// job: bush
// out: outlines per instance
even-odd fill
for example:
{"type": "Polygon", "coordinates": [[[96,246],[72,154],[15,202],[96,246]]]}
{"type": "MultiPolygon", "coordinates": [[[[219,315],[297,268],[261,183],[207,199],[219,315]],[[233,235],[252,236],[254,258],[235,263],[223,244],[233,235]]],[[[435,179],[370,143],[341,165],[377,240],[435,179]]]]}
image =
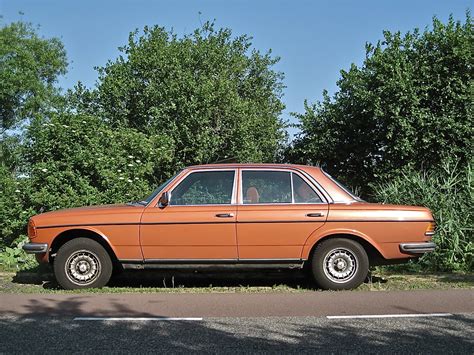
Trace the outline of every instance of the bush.
{"type": "Polygon", "coordinates": [[[387,183],[373,185],[376,199],[384,202],[425,206],[431,209],[437,224],[436,233],[432,240],[437,244],[436,252],[425,254],[419,261],[422,265],[436,271],[473,271],[474,242],[473,231],[474,221],[473,194],[474,190],[473,179],[473,160],[465,166],[459,166],[459,163],[446,163],[440,171],[428,172],[419,172],[409,171],[387,183]]]}
{"type": "Polygon", "coordinates": [[[20,270],[31,269],[37,265],[34,255],[26,254],[22,249],[23,245],[28,242],[28,238],[26,235],[22,235],[12,242],[12,247],[5,247],[2,249],[0,249],[0,270],[20,270]]]}
{"type": "Polygon", "coordinates": [[[473,84],[473,28],[469,12],[464,23],[455,20],[451,17],[445,25],[435,18],[431,29],[427,28],[423,32],[416,30],[404,34],[385,31],[383,40],[366,46],[366,58],[362,66],[352,65],[349,71],[341,71],[341,78],[337,83],[339,89],[332,98],[325,92],[323,101],[313,105],[306,103],[304,113],[296,114],[301,132],[296,137],[287,157],[291,162],[308,163],[322,162],[329,173],[347,184],[360,187],[362,194],[370,195],[369,184],[393,179],[408,169],[440,169],[444,161],[456,156],[464,164],[468,163],[474,149],[472,136],[473,118],[472,92],[473,84]]]}

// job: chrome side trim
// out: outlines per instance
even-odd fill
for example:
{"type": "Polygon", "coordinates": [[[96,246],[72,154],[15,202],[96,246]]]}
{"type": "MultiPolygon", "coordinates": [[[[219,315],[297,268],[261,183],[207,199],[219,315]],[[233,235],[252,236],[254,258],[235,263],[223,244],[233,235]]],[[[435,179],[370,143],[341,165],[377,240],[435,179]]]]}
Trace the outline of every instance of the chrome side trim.
{"type": "Polygon", "coordinates": [[[31,254],[35,254],[46,253],[48,250],[48,244],[44,243],[26,243],[28,244],[24,244],[22,248],[25,252],[31,254]]]}
{"type": "Polygon", "coordinates": [[[401,243],[399,247],[401,252],[411,254],[421,254],[434,251],[436,247],[436,244],[432,242],[425,242],[421,243],[401,243]]]}
{"type": "MultiPolygon", "coordinates": [[[[237,176],[238,168],[219,168],[217,169],[203,169],[189,170],[182,176],[180,178],[176,185],[172,187],[172,189],[168,191],[170,194],[170,203],[172,199],[173,192],[183,181],[193,173],[206,172],[212,172],[225,171],[234,172],[233,191],[232,189],[231,203],[221,204],[209,204],[187,205],[172,205],[171,203],[166,207],[173,207],[171,206],[180,207],[206,206],[231,206],[236,205],[237,183],[237,176]]],[[[157,205],[154,207],[158,207],[158,203],[157,205]]],[[[168,183],[167,187],[170,185],[168,183]]],[[[165,189],[161,190],[164,191],[165,189]]]]}
{"type": "Polygon", "coordinates": [[[239,201],[238,205],[243,206],[254,206],[277,205],[299,206],[300,205],[326,205],[332,201],[332,200],[325,190],[308,174],[302,170],[290,167],[274,168],[253,168],[241,167],[239,170],[239,185],[240,192],[239,201]],[[292,202],[272,203],[244,204],[243,201],[243,180],[242,175],[243,171],[281,171],[285,172],[290,173],[291,188],[292,196],[292,202]],[[320,198],[321,202],[303,203],[295,203],[293,193],[293,178],[292,173],[297,175],[310,186],[310,187],[320,198]]]}
{"type": "Polygon", "coordinates": [[[306,259],[296,258],[263,259],[240,259],[234,258],[236,259],[120,259],[119,262],[121,263],[134,264],[188,264],[197,264],[201,263],[206,264],[238,264],[253,263],[257,264],[278,263],[297,263],[306,261],[306,259]]]}

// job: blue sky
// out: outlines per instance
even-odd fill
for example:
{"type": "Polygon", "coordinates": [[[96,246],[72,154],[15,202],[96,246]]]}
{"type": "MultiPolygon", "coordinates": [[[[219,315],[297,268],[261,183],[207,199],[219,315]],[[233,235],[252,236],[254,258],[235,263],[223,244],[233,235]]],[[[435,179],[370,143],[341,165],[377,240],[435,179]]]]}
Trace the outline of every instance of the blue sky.
{"type": "Polygon", "coordinates": [[[235,35],[247,34],[252,36],[254,47],[263,51],[272,49],[273,54],[281,57],[281,62],[274,68],[285,73],[285,88],[283,100],[287,106],[282,118],[293,121],[289,112],[302,112],[304,99],[314,102],[321,99],[323,90],[327,89],[331,93],[335,92],[340,70],[349,68],[352,63],[361,64],[365,53],[365,42],[375,42],[381,38],[383,30],[400,31],[405,32],[416,27],[423,28],[431,23],[433,14],[445,22],[451,12],[456,19],[464,20],[466,11],[473,2],[460,0],[442,1],[435,0],[363,1],[256,1],[191,0],[187,1],[115,0],[110,1],[20,0],[0,0],[0,10],[4,24],[21,19],[40,25],[40,34],[45,37],[59,37],[65,45],[70,63],[68,74],[60,79],[59,85],[64,88],[70,88],[79,80],[87,86],[94,86],[97,76],[93,66],[103,66],[108,60],[118,57],[118,47],[126,43],[130,31],[144,26],[157,24],[174,30],[179,35],[191,32],[206,20],[216,20],[217,27],[230,27],[235,35]]]}

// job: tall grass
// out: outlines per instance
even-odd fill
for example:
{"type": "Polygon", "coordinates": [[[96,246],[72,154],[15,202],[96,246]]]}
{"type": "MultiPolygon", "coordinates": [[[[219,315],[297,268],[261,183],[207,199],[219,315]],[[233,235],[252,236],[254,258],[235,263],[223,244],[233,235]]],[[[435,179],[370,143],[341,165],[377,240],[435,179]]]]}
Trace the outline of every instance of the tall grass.
{"type": "Polygon", "coordinates": [[[432,240],[438,245],[435,252],[426,254],[418,261],[421,265],[435,271],[473,271],[474,241],[474,211],[473,160],[466,166],[460,166],[456,163],[445,163],[440,171],[428,172],[407,172],[391,181],[373,186],[376,200],[388,203],[418,205],[430,208],[434,215],[437,225],[436,233],[432,240]]]}

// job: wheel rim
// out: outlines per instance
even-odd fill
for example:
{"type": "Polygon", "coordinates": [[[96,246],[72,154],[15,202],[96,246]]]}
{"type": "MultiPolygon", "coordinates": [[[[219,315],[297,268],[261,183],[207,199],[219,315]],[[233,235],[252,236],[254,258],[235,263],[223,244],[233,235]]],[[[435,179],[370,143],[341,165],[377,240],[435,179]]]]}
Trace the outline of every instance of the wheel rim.
{"type": "Polygon", "coordinates": [[[84,286],[92,284],[96,280],[100,274],[101,270],[101,264],[98,256],[94,253],[90,251],[86,250],[81,250],[72,254],[67,260],[65,264],[65,272],[69,280],[73,283],[77,285],[84,286]]]}
{"type": "Polygon", "coordinates": [[[344,248],[338,248],[334,249],[327,253],[324,259],[324,272],[326,276],[332,281],[336,283],[346,283],[353,279],[358,269],[358,261],[357,257],[351,250],[344,248]]]}

